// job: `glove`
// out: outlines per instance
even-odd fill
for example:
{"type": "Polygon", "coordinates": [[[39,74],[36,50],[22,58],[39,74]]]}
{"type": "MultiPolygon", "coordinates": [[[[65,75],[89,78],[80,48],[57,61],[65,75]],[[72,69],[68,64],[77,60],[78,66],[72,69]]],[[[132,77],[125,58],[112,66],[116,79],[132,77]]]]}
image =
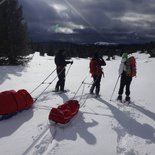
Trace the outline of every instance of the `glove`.
{"type": "Polygon", "coordinates": [[[73,62],[73,61],[71,61],[70,63],[72,66],[73,62]]]}

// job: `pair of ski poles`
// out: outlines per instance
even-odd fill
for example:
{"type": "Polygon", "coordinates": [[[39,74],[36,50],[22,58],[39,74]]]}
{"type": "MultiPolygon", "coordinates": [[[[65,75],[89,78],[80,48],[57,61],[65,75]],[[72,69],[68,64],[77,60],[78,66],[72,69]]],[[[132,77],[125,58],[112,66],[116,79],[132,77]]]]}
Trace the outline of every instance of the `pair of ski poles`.
{"type": "MultiPolygon", "coordinates": [[[[38,99],[47,89],[56,79],[64,70],[65,69],[65,65],[63,68],[54,79],[50,82],[48,84],[44,90],[39,94],[37,98],[35,98],[35,102],[34,100],[35,103],[38,99]]],[[[45,81],[54,73],[56,69],[54,69],[45,79],[45,80],[38,85],[30,94],[31,94],[35,91],[43,84],[45,84],[45,81]]],[[[66,77],[71,67],[71,65],[70,65],[66,74],[66,77]]]]}
{"type": "MultiPolygon", "coordinates": [[[[87,77],[87,74],[86,76],[82,81],[75,94],[73,98],[71,99],[73,100],[75,98],[81,87],[83,84],[83,88],[81,96],[79,100],[79,103],[82,98],[84,91],[85,85],[87,84],[88,86],[89,87],[97,82],[98,79],[100,75],[97,76],[96,80],[91,82],[91,83],[86,83],[85,81],[87,77]]],[[[80,106],[81,108],[83,106],[90,95],[90,94],[89,92],[84,101],[80,106]]]]}
{"type": "MultiPolygon", "coordinates": [[[[83,84],[88,84],[89,85],[88,87],[90,87],[90,85],[92,85],[94,82],[93,81],[91,83],[85,83],[85,80],[86,80],[87,76],[84,79],[78,89],[77,89],[77,92],[75,94],[73,98],[73,100],[76,97],[76,95],[83,84]]],[[[118,82],[121,75],[119,75],[116,81],[111,97],[110,97],[110,101],[112,101],[112,98],[115,91],[115,90],[118,83],[118,82]]],[[[86,97],[86,101],[89,96],[89,93],[88,96],[86,97]]],[[[95,81],[96,82],[96,81],[95,81]]],[[[84,103],[85,103],[85,102],[84,103]]]]}

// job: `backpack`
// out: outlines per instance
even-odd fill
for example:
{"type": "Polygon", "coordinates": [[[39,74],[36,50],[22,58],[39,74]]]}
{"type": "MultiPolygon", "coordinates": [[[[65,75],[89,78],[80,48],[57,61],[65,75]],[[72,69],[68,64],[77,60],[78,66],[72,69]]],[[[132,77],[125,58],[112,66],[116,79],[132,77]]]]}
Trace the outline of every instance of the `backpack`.
{"type": "Polygon", "coordinates": [[[134,57],[132,56],[128,58],[126,62],[126,68],[127,76],[133,77],[136,76],[136,61],[134,57]]]}
{"type": "Polygon", "coordinates": [[[93,75],[91,76],[96,75],[103,74],[103,72],[101,66],[103,62],[102,63],[100,59],[98,59],[92,58],[89,65],[90,69],[90,73],[93,75]]]}

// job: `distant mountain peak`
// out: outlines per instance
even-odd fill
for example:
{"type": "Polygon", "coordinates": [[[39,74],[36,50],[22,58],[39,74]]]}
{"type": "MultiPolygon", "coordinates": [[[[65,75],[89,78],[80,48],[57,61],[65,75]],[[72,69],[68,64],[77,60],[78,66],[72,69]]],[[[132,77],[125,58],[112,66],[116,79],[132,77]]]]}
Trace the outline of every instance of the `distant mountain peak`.
{"type": "Polygon", "coordinates": [[[98,45],[116,45],[117,43],[104,42],[96,42],[93,44],[98,45]]]}

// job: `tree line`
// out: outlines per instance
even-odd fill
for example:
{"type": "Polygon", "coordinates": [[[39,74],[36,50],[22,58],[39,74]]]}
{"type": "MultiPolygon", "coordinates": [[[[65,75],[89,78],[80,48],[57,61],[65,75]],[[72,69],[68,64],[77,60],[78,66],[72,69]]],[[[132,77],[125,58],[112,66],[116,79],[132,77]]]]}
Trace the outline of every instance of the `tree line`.
{"type": "Polygon", "coordinates": [[[46,53],[50,56],[54,56],[57,51],[61,49],[63,49],[66,51],[66,55],[68,58],[73,57],[85,58],[90,57],[92,56],[94,52],[100,52],[98,53],[102,56],[107,54],[109,61],[111,57],[114,58],[114,55],[120,55],[124,52],[132,53],[138,51],[145,52],[149,53],[152,57],[155,57],[155,42],[152,42],[140,44],[111,44],[107,45],[91,44],[79,44],[77,43],[52,41],[46,42],[33,42],[29,40],[28,35],[27,29],[28,29],[25,21],[23,17],[22,6],[20,5],[19,4],[17,0],[4,0],[3,3],[0,3],[0,65],[15,65],[22,64],[30,59],[26,57],[31,53],[32,53],[36,51],[39,51],[42,56],[46,53]]]}
{"type": "Polygon", "coordinates": [[[100,52],[98,53],[102,56],[104,55],[108,56],[109,59],[114,57],[114,55],[118,55],[121,56],[123,52],[132,53],[139,51],[143,53],[149,53],[151,57],[155,57],[155,42],[152,42],[140,44],[123,44],[105,45],[87,44],[81,44],[66,42],[58,42],[52,41],[50,42],[31,42],[31,46],[34,52],[35,51],[39,51],[42,56],[46,53],[50,56],[54,56],[57,51],[61,49],[64,49],[67,57],[75,57],[84,58],[91,57],[94,53],[95,52],[100,52]]]}

